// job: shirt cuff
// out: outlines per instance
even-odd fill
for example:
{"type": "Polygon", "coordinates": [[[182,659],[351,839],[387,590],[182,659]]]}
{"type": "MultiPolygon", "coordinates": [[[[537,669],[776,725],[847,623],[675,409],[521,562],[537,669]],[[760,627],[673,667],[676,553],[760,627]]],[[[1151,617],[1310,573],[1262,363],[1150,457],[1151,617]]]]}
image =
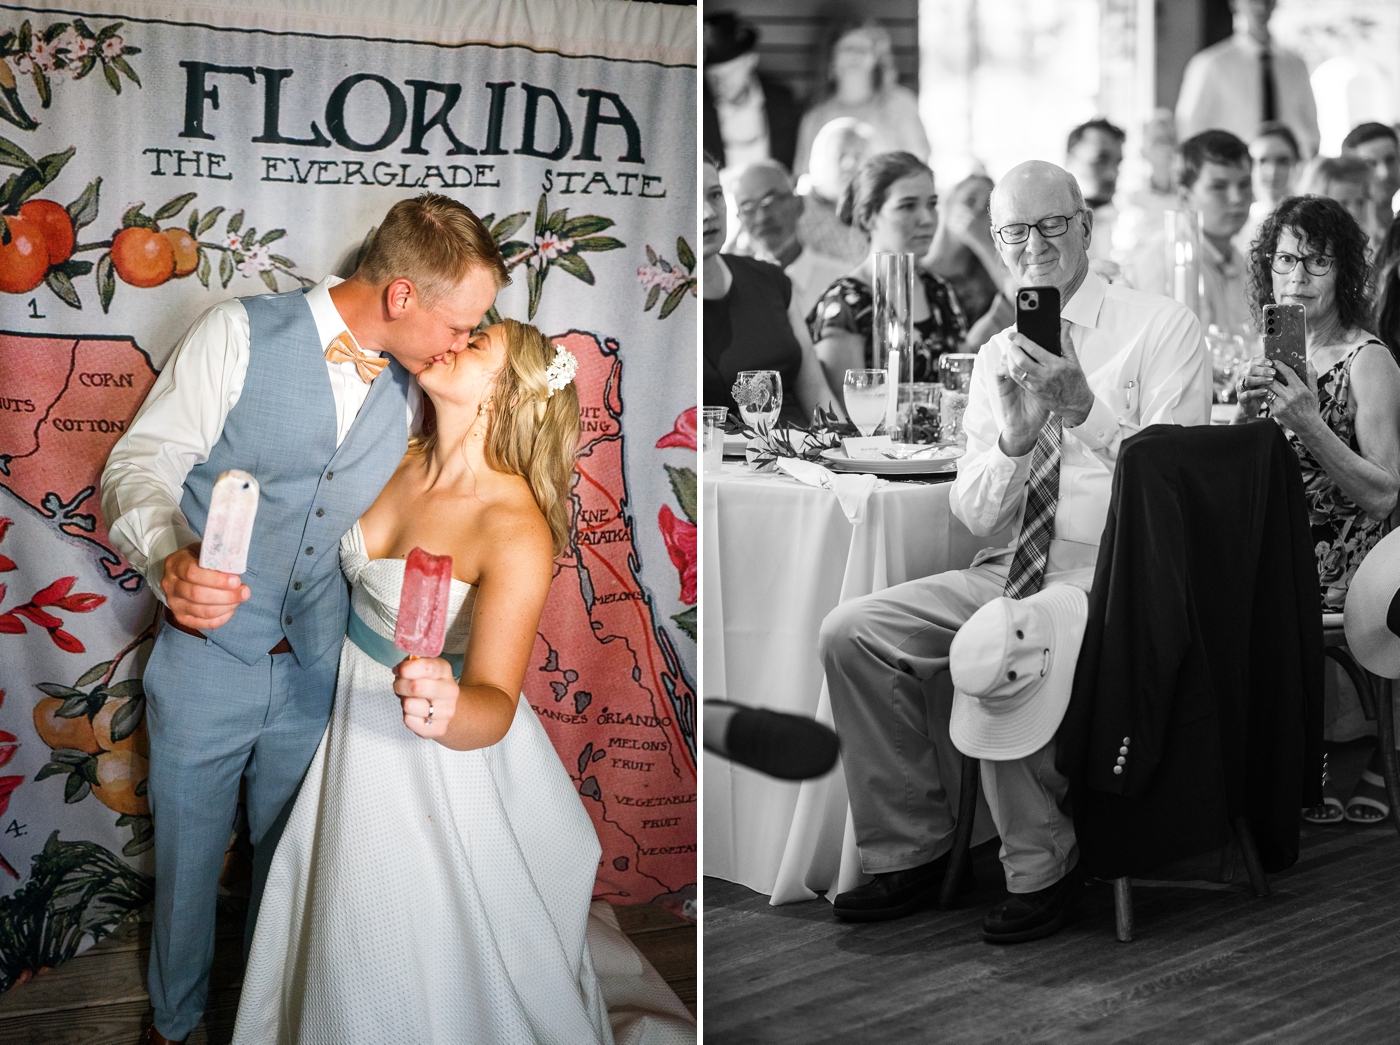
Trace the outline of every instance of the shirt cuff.
{"type": "Polygon", "coordinates": [[[1109,449],[1120,430],[1119,420],[1110,407],[1095,395],[1093,406],[1084,422],[1079,426],[1066,428],[1065,432],[1072,435],[1083,444],[1091,449],[1109,449]]]}
{"type": "Polygon", "coordinates": [[[1024,454],[1014,457],[1006,454],[1000,447],[1000,436],[987,451],[986,468],[1009,479],[1028,478],[1034,453],[1034,446],[1024,454]]]}
{"type": "Polygon", "coordinates": [[[182,521],[177,521],[172,527],[165,529],[152,541],[145,576],[153,594],[162,604],[166,604],[166,598],[161,586],[164,572],[164,564],[167,557],[183,548],[199,542],[200,538],[182,521]]]}

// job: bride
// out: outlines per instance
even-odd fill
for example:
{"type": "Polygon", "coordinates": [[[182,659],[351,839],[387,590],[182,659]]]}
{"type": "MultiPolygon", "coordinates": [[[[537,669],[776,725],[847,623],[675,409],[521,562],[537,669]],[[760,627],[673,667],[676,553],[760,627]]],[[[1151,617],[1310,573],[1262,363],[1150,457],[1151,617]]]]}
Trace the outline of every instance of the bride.
{"type": "Polygon", "coordinates": [[[332,718],[295,803],[268,875],[237,1017],[235,1043],[428,1043],[610,1045],[614,1040],[584,931],[600,848],[593,826],[560,760],[527,701],[519,695],[557,555],[566,545],[579,412],[572,356],[531,327],[508,319],[475,336],[466,350],[435,360],[418,377],[431,403],[423,429],[380,496],[341,542],[342,569],[352,586],[352,609],[332,718]],[[405,557],[413,547],[453,557],[453,577],[444,656],[407,660],[392,645],[405,557]]]}

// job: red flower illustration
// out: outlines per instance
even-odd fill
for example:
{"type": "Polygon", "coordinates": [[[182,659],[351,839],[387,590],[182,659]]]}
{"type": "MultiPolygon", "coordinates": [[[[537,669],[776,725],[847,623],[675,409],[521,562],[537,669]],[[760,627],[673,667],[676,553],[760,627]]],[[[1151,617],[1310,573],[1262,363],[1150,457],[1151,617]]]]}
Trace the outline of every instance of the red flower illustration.
{"type": "Polygon", "coordinates": [[[659,522],[662,535],[670,557],[679,572],[681,584],[680,601],[686,604],[694,604],[696,600],[697,574],[697,530],[694,524],[675,516],[669,506],[663,506],[659,513],[659,522]]]}
{"type": "Polygon", "coordinates": [[[656,448],[679,447],[693,450],[697,450],[697,407],[691,407],[677,417],[672,431],[660,439],[656,444],[656,448]]]}

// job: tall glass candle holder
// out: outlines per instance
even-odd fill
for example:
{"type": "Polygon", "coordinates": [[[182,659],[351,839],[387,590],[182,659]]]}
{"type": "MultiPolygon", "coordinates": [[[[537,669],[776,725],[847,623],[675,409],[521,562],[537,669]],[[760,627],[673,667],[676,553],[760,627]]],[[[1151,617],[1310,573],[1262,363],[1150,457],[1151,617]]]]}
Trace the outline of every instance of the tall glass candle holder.
{"type": "Polygon", "coordinates": [[[913,382],[913,314],[912,303],[915,257],[914,253],[876,253],[875,258],[874,314],[873,327],[873,366],[892,371],[890,375],[892,408],[886,424],[888,434],[897,441],[908,441],[907,422],[901,425],[896,419],[899,386],[913,382]]]}
{"type": "Polygon", "coordinates": [[[1166,274],[1167,286],[1163,289],[1166,295],[1183,304],[1199,317],[1202,293],[1200,283],[1201,230],[1199,213],[1193,210],[1167,210],[1164,216],[1165,226],[1166,274]]]}

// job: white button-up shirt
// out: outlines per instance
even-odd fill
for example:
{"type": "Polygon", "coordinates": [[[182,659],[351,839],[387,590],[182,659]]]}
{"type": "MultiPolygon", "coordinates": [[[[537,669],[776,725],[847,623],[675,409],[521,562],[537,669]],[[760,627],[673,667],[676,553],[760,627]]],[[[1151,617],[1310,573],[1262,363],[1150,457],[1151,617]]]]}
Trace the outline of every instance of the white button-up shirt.
{"type": "MultiPolygon", "coordinates": [[[[195,322],[171,354],[140,409],[110,455],[101,480],[102,509],[113,544],[147,580],[156,596],[164,601],[160,587],[165,557],[201,539],[192,531],[180,507],[185,479],[195,466],[207,460],[243,390],[249,364],[250,326],[243,303],[232,299],[211,307],[195,322]]],[[[372,387],[360,378],[353,362],[326,363],[335,403],[337,447],[344,440],[372,387]]],[[[348,330],[328,291],[342,280],[331,275],[307,291],[306,297],[323,350],[340,334],[348,330]]],[[[421,401],[416,380],[411,383],[408,425],[414,426],[421,401]]]]}
{"type": "MultiPolygon", "coordinates": [[[[1247,143],[1255,137],[1262,115],[1261,45],[1247,34],[1237,34],[1193,55],[1186,66],[1176,108],[1178,134],[1181,141],[1209,129],[1225,129],[1247,143]]],[[[1273,44],[1271,48],[1277,120],[1286,123],[1293,132],[1306,160],[1317,153],[1320,139],[1316,105],[1306,64],[1300,55],[1273,44]]]]}
{"type": "MultiPolygon", "coordinates": [[[[1083,425],[1064,428],[1057,506],[1046,574],[1093,566],[1110,503],[1113,471],[1122,441],[1153,423],[1192,425],[1209,423],[1213,374],[1199,324],[1190,310],[1168,298],[1108,284],[1091,271],[1060,313],[1071,325],[1071,339],[1096,400],[1083,425]]],[[[964,422],[968,446],[950,495],[950,509],[974,534],[990,535],[1014,523],[1019,533],[1033,452],[1012,459],[1002,452],[998,443],[1006,422],[996,385],[996,372],[1005,373],[1010,327],[983,345],[974,368],[964,422]]]]}

